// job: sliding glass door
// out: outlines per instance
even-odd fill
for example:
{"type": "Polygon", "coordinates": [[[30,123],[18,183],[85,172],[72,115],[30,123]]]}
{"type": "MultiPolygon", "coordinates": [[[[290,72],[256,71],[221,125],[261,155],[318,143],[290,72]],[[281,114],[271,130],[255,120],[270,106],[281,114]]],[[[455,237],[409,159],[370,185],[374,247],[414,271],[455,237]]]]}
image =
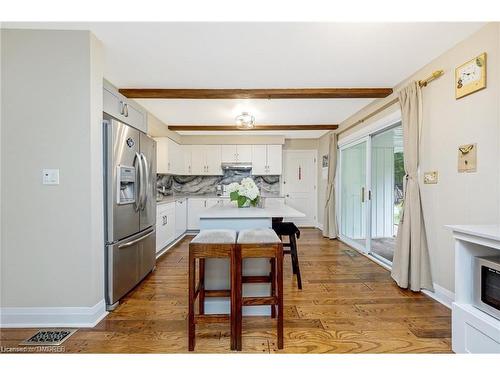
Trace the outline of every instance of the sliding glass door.
{"type": "Polygon", "coordinates": [[[341,199],[340,206],[340,232],[344,239],[353,246],[361,250],[365,250],[366,246],[367,220],[366,221],[367,207],[365,198],[366,194],[367,164],[367,141],[363,140],[347,148],[341,150],[340,161],[341,181],[340,195],[341,199]]]}
{"type": "Polygon", "coordinates": [[[371,229],[370,253],[379,259],[388,263],[392,263],[397,232],[402,204],[403,195],[402,191],[404,174],[403,155],[403,144],[402,127],[399,123],[397,126],[373,135],[371,139],[371,229]]]}
{"type": "Polygon", "coordinates": [[[340,148],[340,196],[339,203],[340,239],[359,250],[369,254],[388,265],[392,263],[403,195],[402,190],[404,174],[403,157],[403,140],[401,123],[398,123],[379,132],[370,135],[340,148]]]}

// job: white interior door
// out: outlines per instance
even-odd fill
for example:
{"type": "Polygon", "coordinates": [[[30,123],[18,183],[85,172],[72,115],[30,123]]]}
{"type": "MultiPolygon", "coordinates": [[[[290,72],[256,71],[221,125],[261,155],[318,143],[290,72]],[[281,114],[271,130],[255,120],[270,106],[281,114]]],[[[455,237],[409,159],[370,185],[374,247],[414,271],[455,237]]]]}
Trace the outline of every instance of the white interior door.
{"type": "Polygon", "coordinates": [[[292,221],[299,226],[316,226],[317,222],[317,192],[316,188],[317,180],[317,152],[313,150],[285,150],[284,155],[284,183],[285,203],[307,215],[303,218],[285,219],[288,221],[292,221]]]}

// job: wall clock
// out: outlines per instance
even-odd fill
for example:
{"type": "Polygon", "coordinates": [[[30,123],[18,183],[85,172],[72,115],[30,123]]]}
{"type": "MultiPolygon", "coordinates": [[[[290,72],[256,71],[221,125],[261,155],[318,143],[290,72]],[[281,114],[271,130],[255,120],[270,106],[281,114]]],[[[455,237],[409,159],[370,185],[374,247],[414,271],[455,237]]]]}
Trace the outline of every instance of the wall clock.
{"type": "Polygon", "coordinates": [[[484,53],[456,68],[455,73],[455,82],[456,100],[480,90],[486,87],[486,53],[484,53]]]}

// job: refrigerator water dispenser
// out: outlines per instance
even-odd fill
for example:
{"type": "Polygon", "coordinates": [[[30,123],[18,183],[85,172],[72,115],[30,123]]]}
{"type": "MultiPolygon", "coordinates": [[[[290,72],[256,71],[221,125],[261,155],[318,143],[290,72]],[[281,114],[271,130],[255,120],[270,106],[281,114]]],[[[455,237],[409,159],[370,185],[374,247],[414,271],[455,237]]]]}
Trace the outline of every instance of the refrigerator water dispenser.
{"type": "Polygon", "coordinates": [[[117,204],[130,204],[135,202],[136,171],[134,167],[124,166],[117,166],[118,193],[117,195],[118,199],[117,204]]]}

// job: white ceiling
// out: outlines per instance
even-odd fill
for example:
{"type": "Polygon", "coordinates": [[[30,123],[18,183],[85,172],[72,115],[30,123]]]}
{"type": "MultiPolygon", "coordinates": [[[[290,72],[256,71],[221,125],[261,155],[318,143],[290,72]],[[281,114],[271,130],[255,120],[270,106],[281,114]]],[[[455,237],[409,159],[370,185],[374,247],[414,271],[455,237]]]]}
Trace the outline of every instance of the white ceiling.
{"type": "MultiPolygon", "coordinates": [[[[164,88],[289,88],[312,87],[392,87],[481,27],[480,23],[113,23],[4,23],[2,27],[14,27],[64,29],[90,29],[103,43],[105,50],[105,77],[117,87],[164,88]]],[[[365,99],[307,100],[140,100],[142,105],[167,124],[232,124],[239,109],[250,111],[255,115],[257,124],[328,124],[340,122],[370,102],[365,99]]]]}

